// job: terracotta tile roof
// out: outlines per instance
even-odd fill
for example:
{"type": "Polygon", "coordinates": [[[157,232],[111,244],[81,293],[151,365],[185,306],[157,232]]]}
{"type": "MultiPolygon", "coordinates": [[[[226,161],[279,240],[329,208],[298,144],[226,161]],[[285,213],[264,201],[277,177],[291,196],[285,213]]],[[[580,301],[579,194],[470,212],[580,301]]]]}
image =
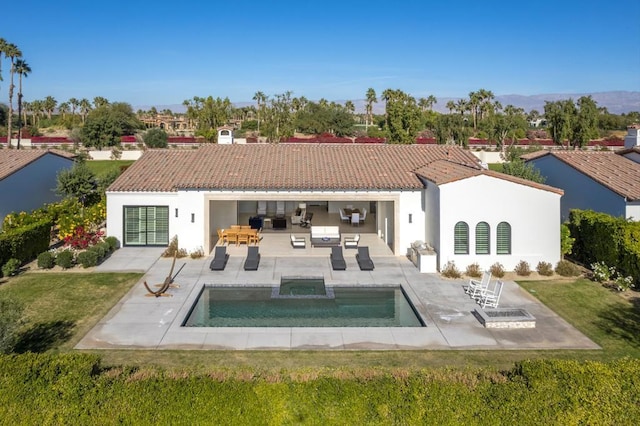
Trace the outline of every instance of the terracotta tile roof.
{"type": "Polygon", "coordinates": [[[628,154],[633,152],[638,153],[640,154],[640,146],[632,146],[634,147],[617,150],[614,152],[619,155],[623,155],[628,154]]]}
{"type": "Polygon", "coordinates": [[[53,149],[45,150],[33,150],[1,149],[0,152],[0,180],[5,178],[21,169],[47,154],[53,154],[65,158],[72,159],[76,157],[76,155],[65,151],[53,149]]]}
{"type": "Polygon", "coordinates": [[[439,185],[453,182],[477,176],[484,175],[543,190],[557,193],[562,195],[564,191],[560,189],[521,178],[490,170],[480,169],[466,166],[446,160],[437,160],[416,170],[417,174],[439,185]]]}
{"type": "Polygon", "coordinates": [[[340,190],[415,189],[424,187],[413,171],[438,159],[446,159],[478,169],[478,159],[469,152],[457,147],[420,145],[320,144],[280,144],[224,145],[210,144],[195,150],[149,150],[131,166],[109,187],[109,191],[174,191],[178,189],[271,190],[340,190]]]}
{"type": "Polygon", "coordinates": [[[640,200],[640,164],[633,161],[621,155],[610,151],[568,151],[561,150],[557,151],[546,151],[544,155],[530,156],[523,156],[529,161],[536,158],[540,158],[545,155],[550,155],[554,157],[616,193],[626,198],[630,201],[640,200]]]}

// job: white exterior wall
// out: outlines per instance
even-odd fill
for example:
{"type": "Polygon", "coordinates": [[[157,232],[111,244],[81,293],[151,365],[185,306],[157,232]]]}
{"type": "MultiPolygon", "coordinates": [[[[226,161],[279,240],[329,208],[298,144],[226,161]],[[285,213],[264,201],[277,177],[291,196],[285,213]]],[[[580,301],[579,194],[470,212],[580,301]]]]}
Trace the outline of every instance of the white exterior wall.
{"type": "Polygon", "coordinates": [[[0,181],[0,230],[2,226],[2,222],[5,216],[11,212],[30,211],[41,207],[46,203],[58,202],[62,198],[55,193],[57,182],[57,175],[59,171],[73,167],[74,161],[54,154],[46,154],[33,162],[0,181]]]}
{"type": "Polygon", "coordinates": [[[301,202],[312,202],[316,200],[329,203],[328,206],[351,204],[361,208],[369,208],[370,201],[377,201],[377,233],[399,255],[405,255],[412,242],[418,239],[424,239],[425,231],[425,213],[422,204],[422,191],[377,191],[358,192],[354,191],[334,192],[308,192],[298,191],[276,192],[238,191],[203,191],[191,190],[167,193],[161,192],[151,193],[131,192],[133,193],[107,192],[107,234],[117,237],[123,243],[123,206],[169,206],[169,238],[178,235],[180,247],[190,251],[202,247],[206,252],[209,248],[216,229],[236,219],[240,207],[249,209],[258,200],[266,200],[271,204],[280,199],[293,209],[301,202]],[[412,214],[412,223],[408,223],[408,214],[412,214]],[[180,213],[175,217],[176,207],[180,213]],[[191,223],[192,213],[195,219],[191,223]]]}
{"type": "Polygon", "coordinates": [[[436,185],[432,183],[428,183],[424,192],[425,202],[425,242],[435,248],[440,247],[440,188],[436,185]]]}
{"type": "Polygon", "coordinates": [[[438,263],[440,270],[449,260],[454,261],[459,270],[464,271],[467,266],[476,262],[485,270],[498,261],[508,270],[512,270],[522,260],[527,261],[533,270],[541,260],[555,265],[560,259],[560,194],[554,193],[487,176],[478,176],[446,184],[440,186],[440,243],[436,248],[438,255],[438,263]],[[496,241],[497,225],[503,221],[511,224],[512,250],[511,255],[496,255],[496,241]],[[469,227],[469,255],[454,255],[454,227],[458,221],[465,221],[469,227]],[[490,255],[475,255],[475,227],[480,222],[487,222],[490,227],[490,255]]]}
{"type": "Polygon", "coordinates": [[[640,221],[640,201],[636,201],[634,202],[627,202],[625,218],[630,218],[635,221],[640,221]]]}
{"type": "MultiPolygon", "coordinates": [[[[169,239],[178,234],[180,229],[184,227],[184,222],[190,219],[179,204],[177,193],[161,192],[152,193],[132,192],[107,192],[107,227],[106,234],[117,238],[124,245],[124,228],[123,224],[124,218],[124,206],[169,206],[169,239]],[[179,208],[179,214],[177,219],[175,216],[175,209],[179,208]]],[[[180,247],[183,247],[183,242],[179,240],[180,247]]]]}
{"type": "Polygon", "coordinates": [[[561,205],[561,222],[568,221],[570,209],[592,210],[606,213],[613,216],[626,216],[626,203],[624,198],[556,158],[550,155],[545,156],[528,162],[538,169],[542,175],[546,177],[545,184],[564,189],[561,205]]]}

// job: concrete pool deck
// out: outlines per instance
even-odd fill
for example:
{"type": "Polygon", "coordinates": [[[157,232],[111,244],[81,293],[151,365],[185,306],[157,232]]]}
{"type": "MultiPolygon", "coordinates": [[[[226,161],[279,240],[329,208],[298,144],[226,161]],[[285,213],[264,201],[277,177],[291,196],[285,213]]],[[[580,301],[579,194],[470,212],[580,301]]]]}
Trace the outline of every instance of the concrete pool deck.
{"type": "Polygon", "coordinates": [[[243,271],[246,247],[229,247],[230,258],[224,271],[210,271],[209,266],[212,256],[196,259],[177,259],[174,273],[176,282],[180,287],[168,290],[172,297],[148,297],[142,281],[152,284],[163,282],[170,269],[172,259],[161,258],[162,248],[122,248],[96,268],[95,272],[116,272],[135,271],[144,272],[144,276],[77,345],[76,349],[171,349],[224,350],[438,350],[601,349],[597,345],[513,282],[506,281],[499,308],[524,308],[536,318],[536,327],[529,329],[486,329],[473,313],[480,306],[463,291],[467,281],[445,279],[436,274],[422,274],[408,259],[391,255],[371,241],[371,256],[375,264],[374,271],[360,271],[355,258],[355,250],[344,250],[347,271],[332,271],[329,259],[330,248],[310,248],[290,254],[285,247],[288,234],[283,239],[282,253],[260,245],[261,259],[258,271],[243,271]],[[181,326],[203,285],[279,285],[281,276],[324,276],[326,285],[380,285],[401,284],[427,326],[412,328],[321,328],[299,327],[261,328],[201,328],[181,326]]]}

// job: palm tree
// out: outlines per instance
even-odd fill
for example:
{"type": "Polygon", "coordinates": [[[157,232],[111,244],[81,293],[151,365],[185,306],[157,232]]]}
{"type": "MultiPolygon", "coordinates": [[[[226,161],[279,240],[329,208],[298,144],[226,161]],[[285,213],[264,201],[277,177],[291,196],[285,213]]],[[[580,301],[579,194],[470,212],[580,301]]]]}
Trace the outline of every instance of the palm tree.
{"type": "Polygon", "coordinates": [[[422,97],[418,99],[418,105],[422,111],[423,112],[425,112],[427,109],[429,104],[427,99],[423,97],[422,97]]]}
{"type": "Polygon", "coordinates": [[[23,101],[22,104],[22,112],[23,116],[22,120],[24,124],[24,125],[28,125],[27,115],[31,110],[31,103],[27,102],[28,101],[23,101]]]}
{"type": "Polygon", "coordinates": [[[11,142],[12,125],[13,105],[12,106],[13,98],[13,94],[15,86],[13,82],[13,77],[15,73],[15,59],[22,57],[22,53],[16,45],[10,43],[5,46],[4,51],[5,57],[10,58],[11,62],[10,75],[9,98],[8,124],[7,141],[8,146],[10,146],[11,142]]]}
{"type": "Polygon", "coordinates": [[[354,104],[351,100],[347,100],[345,103],[345,108],[350,114],[354,114],[355,110],[355,106],[354,104]]]}
{"type": "Polygon", "coordinates": [[[429,110],[432,110],[433,106],[433,105],[437,103],[437,98],[433,95],[429,95],[427,99],[428,106],[429,110]]]}
{"type": "Polygon", "coordinates": [[[449,114],[451,114],[456,107],[455,102],[453,100],[449,100],[446,105],[446,107],[449,111],[449,114]]]}
{"type": "Polygon", "coordinates": [[[368,129],[368,125],[373,124],[372,120],[373,112],[372,114],[373,108],[373,103],[377,103],[376,93],[373,88],[369,88],[366,93],[366,109],[367,119],[365,123],[365,129],[368,129]]]}
{"type": "Polygon", "coordinates": [[[91,104],[88,99],[84,98],[79,102],[79,106],[82,117],[82,123],[84,124],[88,113],[91,109],[91,104]]]}
{"type": "Polygon", "coordinates": [[[31,69],[25,61],[21,59],[17,59],[15,62],[15,70],[18,74],[19,80],[18,103],[18,132],[17,149],[20,149],[21,134],[22,126],[22,121],[21,123],[22,115],[22,99],[23,95],[22,90],[22,78],[25,77],[26,78],[31,71],[31,69]]]}
{"type": "Polygon", "coordinates": [[[2,62],[2,56],[4,53],[8,44],[6,40],[4,38],[0,38],[0,81],[3,81],[2,76],[1,68],[2,62]]]}
{"type": "Polygon", "coordinates": [[[72,117],[75,117],[75,113],[76,111],[79,106],[79,100],[74,97],[71,97],[68,102],[71,106],[72,117]]]}
{"type": "Polygon", "coordinates": [[[267,98],[263,92],[259,91],[257,91],[254,95],[252,99],[256,101],[257,103],[257,132],[259,136],[260,134],[260,119],[262,107],[266,101],[268,99],[267,98]]]}
{"type": "Polygon", "coordinates": [[[43,102],[43,106],[47,114],[48,119],[51,120],[53,111],[54,111],[57,105],[57,101],[51,96],[47,96],[43,102]]]}
{"type": "Polygon", "coordinates": [[[109,105],[109,101],[106,98],[99,96],[95,97],[94,96],[93,102],[94,106],[96,109],[103,106],[109,105]]]}
{"type": "Polygon", "coordinates": [[[40,100],[34,100],[31,104],[31,108],[32,114],[36,115],[35,116],[35,120],[32,124],[36,126],[37,127],[39,123],[40,115],[43,110],[43,102],[40,100]]]}
{"type": "Polygon", "coordinates": [[[64,102],[58,105],[58,112],[62,114],[62,115],[63,120],[66,116],[66,113],[68,113],[70,109],[70,106],[68,102],[64,102]]]}

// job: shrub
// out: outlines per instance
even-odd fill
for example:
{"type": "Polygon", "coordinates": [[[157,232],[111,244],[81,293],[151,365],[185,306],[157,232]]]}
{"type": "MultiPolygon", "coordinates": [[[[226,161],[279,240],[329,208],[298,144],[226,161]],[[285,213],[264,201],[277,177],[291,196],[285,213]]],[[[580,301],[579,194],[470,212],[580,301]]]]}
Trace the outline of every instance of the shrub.
{"type": "Polygon", "coordinates": [[[575,242],[575,238],[571,238],[571,233],[569,227],[565,224],[561,224],[561,252],[562,256],[572,253],[573,246],[575,242]]]}
{"type": "Polygon", "coordinates": [[[16,274],[19,270],[21,264],[20,260],[14,258],[10,258],[2,267],[2,272],[4,276],[8,277],[16,274]]]}
{"type": "Polygon", "coordinates": [[[633,283],[633,279],[630,275],[626,277],[620,274],[619,273],[614,281],[614,284],[617,290],[620,291],[625,291],[632,287],[634,287],[633,283]]]}
{"type": "Polygon", "coordinates": [[[120,244],[117,238],[113,236],[110,236],[105,238],[105,242],[109,244],[110,248],[112,251],[118,249],[120,245],[120,244]]]}
{"type": "Polygon", "coordinates": [[[553,269],[552,264],[548,262],[542,261],[540,261],[537,266],[536,269],[539,274],[543,276],[552,276],[554,272],[553,269]]]}
{"type": "Polygon", "coordinates": [[[531,273],[530,265],[526,261],[522,260],[515,266],[514,271],[517,275],[522,276],[529,276],[531,273]]]}
{"type": "Polygon", "coordinates": [[[201,247],[197,249],[190,253],[190,257],[193,259],[196,259],[204,257],[204,251],[201,247]]]}
{"type": "Polygon", "coordinates": [[[100,260],[105,257],[106,252],[103,246],[99,245],[95,245],[90,247],[86,250],[94,253],[96,253],[98,259],[100,260]]]}
{"type": "Polygon", "coordinates": [[[87,268],[91,267],[96,266],[98,262],[99,256],[97,252],[92,250],[88,250],[78,254],[77,259],[78,263],[82,265],[83,268],[87,268]]]}
{"type": "Polygon", "coordinates": [[[168,137],[167,133],[163,130],[159,128],[152,128],[146,132],[143,136],[143,140],[147,147],[152,148],[167,148],[168,137]]]}
{"type": "Polygon", "coordinates": [[[465,275],[470,276],[468,277],[478,278],[482,275],[480,267],[478,263],[477,262],[467,266],[465,273],[465,275]]]}
{"type": "Polygon", "coordinates": [[[110,244],[105,241],[102,242],[97,245],[101,247],[102,247],[105,253],[105,256],[109,254],[112,251],[111,246],[110,244]]]}
{"type": "Polygon", "coordinates": [[[581,272],[579,267],[573,263],[566,260],[560,260],[556,266],[555,271],[558,274],[565,277],[570,277],[579,276],[581,272]]]}
{"type": "Polygon", "coordinates": [[[500,278],[504,277],[505,273],[505,270],[503,265],[498,262],[496,262],[489,269],[493,277],[500,278]]]}
{"type": "Polygon", "coordinates": [[[48,249],[50,241],[51,227],[52,222],[49,218],[44,218],[38,222],[30,223],[20,228],[12,229],[0,234],[0,265],[2,265],[12,258],[18,259],[22,263],[30,261],[37,257],[38,254],[48,249]]]}
{"type": "Polygon", "coordinates": [[[603,262],[595,262],[590,265],[592,269],[592,278],[596,281],[602,283],[609,281],[615,273],[615,267],[609,267],[603,262]]]}
{"type": "Polygon", "coordinates": [[[37,266],[42,269],[52,269],[55,264],[55,257],[52,252],[47,251],[38,255],[37,262],[37,266]]]}
{"type": "Polygon", "coordinates": [[[461,273],[457,268],[454,261],[448,261],[441,273],[444,277],[451,278],[459,278],[461,277],[461,273]]]}
{"type": "Polygon", "coordinates": [[[171,240],[166,250],[162,253],[162,257],[174,257],[174,254],[178,258],[186,257],[188,254],[186,249],[179,249],[177,236],[174,236],[171,240]]]}
{"type": "Polygon", "coordinates": [[[64,269],[68,269],[72,267],[73,266],[74,258],[74,253],[69,250],[64,250],[60,252],[59,252],[56,257],[56,264],[64,269]]]}

